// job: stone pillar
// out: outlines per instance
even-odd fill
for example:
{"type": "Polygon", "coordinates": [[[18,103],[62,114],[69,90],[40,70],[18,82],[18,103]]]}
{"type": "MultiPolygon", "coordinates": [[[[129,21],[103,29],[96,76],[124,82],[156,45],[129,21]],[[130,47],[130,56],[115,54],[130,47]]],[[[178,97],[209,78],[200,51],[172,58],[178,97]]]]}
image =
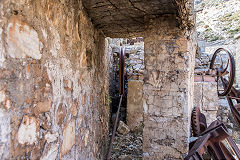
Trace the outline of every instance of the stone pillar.
{"type": "Polygon", "coordinates": [[[143,118],[142,97],[142,90],[143,82],[140,80],[132,80],[128,81],[128,87],[127,104],[127,125],[129,126],[130,130],[137,130],[141,128],[141,123],[142,125],[143,118]]]}
{"type": "Polygon", "coordinates": [[[179,29],[177,26],[175,17],[168,15],[152,21],[149,25],[144,37],[145,47],[145,68],[143,90],[144,125],[143,134],[143,155],[144,159],[181,159],[188,153],[188,140],[190,133],[190,116],[193,103],[193,81],[194,61],[196,49],[196,43],[195,32],[179,29]]]}

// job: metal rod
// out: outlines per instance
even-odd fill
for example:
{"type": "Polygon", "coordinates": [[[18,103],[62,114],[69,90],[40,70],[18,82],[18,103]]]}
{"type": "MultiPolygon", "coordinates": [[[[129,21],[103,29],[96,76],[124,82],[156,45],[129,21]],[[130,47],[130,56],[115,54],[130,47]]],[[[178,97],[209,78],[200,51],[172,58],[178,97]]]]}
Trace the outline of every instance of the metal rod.
{"type": "Polygon", "coordinates": [[[121,95],[124,95],[124,74],[125,70],[124,72],[125,68],[125,56],[124,58],[125,54],[125,48],[123,47],[121,47],[121,50],[119,58],[119,91],[121,95]]]}
{"type": "Polygon", "coordinates": [[[238,97],[226,96],[226,97],[234,99],[240,100],[240,98],[238,97]]]}
{"type": "Polygon", "coordinates": [[[119,118],[120,109],[121,107],[122,99],[123,95],[121,95],[119,104],[116,117],[113,130],[112,135],[110,142],[109,151],[108,150],[107,160],[110,160],[111,159],[111,155],[113,144],[113,142],[114,140],[117,127],[117,123],[119,118]]]}

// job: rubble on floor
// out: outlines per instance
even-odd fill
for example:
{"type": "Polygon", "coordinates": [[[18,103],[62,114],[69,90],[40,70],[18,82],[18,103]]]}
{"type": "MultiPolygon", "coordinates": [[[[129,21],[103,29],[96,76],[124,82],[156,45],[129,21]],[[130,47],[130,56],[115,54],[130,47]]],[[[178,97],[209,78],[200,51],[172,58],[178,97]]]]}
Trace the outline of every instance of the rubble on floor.
{"type": "Polygon", "coordinates": [[[111,160],[142,160],[142,133],[141,131],[139,132],[130,132],[124,135],[120,134],[121,133],[116,132],[116,136],[114,141],[113,144],[113,149],[112,153],[111,160]]]}
{"type": "Polygon", "coordinates": [[[126,124],[122,121],[120,121],[119,124],[117,131],[121,134],[124,135],[128,134],[130,131],[130,130],[126,124]]]}

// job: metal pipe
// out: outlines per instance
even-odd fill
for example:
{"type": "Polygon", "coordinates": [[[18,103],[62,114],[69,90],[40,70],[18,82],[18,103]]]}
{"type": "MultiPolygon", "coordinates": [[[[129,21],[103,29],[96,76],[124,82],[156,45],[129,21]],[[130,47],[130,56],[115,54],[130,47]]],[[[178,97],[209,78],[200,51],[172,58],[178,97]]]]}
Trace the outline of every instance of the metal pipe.
{"type": "Polygon", "coordinates": [[[112,135],[110,142],[109,151],[108,150],[107,160],[110,160],[111,159],[111,155],[113,144],[113,142],[114,140],[117,127],[117,123],[119,118],[120,109],[121,107],[122,99],[123,95],[121,95],[119,104],[116,117],[113,130],[112,135]]]}

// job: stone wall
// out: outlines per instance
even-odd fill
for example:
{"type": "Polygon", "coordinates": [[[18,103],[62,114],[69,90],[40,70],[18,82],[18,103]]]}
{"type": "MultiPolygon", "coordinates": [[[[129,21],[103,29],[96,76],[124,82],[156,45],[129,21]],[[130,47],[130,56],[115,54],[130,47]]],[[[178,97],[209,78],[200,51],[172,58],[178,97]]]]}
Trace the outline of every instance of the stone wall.
{"type": "Polygon", "coordinates": [[[188,153],[188,140],[190,133],[190,118],[193,101],[193,77],[196,48],[196,36],[194,31],[190,29],[189,30],[181,29],[177,26],[174,15],[166,15],[160,18],[152,20],[148,27],[144,37],[145,51],[145,66],[143,90],[144,127],[143,132],[143,155],[144,159],[181,159],[188,153]]]}
{"type": "MultiPolygon", "coordinates": [[[[129,39],[123,38],[112,38],[114,39],[109,38],[109,53],[111,61],[110,65],[111,71],[115,72],[118,68],[120,48],[121,46],[125,48],[125,61],[126,73],[128,77],[128,79],[142,80],[143,79],[144,65],[144,42],[142,37],[137,37],[139,38],[127,38],[129,39]],[[116,69],[111,69],[114,68],[116,69]]],[[[110,78],[113,77],[115,77],[115,75],[111,75],[110,78]]],[[[113,84],[111,88],[115,88],[113,84]]],[[[111,84],[113,83],[111,80],[111,84]]]]}
{"type": "Polygon", "coordinates": [[[213,78],[213,81],[211,82],[202,82],[204,81],[196,82],[195,80],[194,85],[194,107],[200,107],[201,111],[206,117],[207,124],[210,125],[210,123],[211,123],[216,120],[217,116],[218,108],[219,108],[218,103],[217,84],[213,78]]]}
{"type": "Polygon", "coordinates": [[[105,39],[101,32],[95,29],[87,15],[83,9],[81,1],[69,0],[54,1],[44,0],[38,1],[20,0],[5,0],[0,2],[0,159],[45,159],[49,160],[60,159],[102,159],[105,154],[108,135],[109,105],[106,99],[108,92],[108,63],[108,57],[105,50],[105,39]]]}
{"type": "Polygon", "coordinates": [[[127,125],[129,126],[130,130],[134,131],[141,130],[143,121],[143,75],[145,66],[144,65],[144,45],[143,38],[137,38],[133,39],[127,39],[130,43],[126,45],[125,44],[126,50],[126,54],[128,55],[126,59],[126,71],[128,74],[128,80],[127,111],[127,125]]]}
{"type": "Polygon", "coordinates": [[[144,65],[144,44],[143,40],[139,42],[133,43],[131,45],[131,42],[129,39],[130,43],[130,44],[128,44],[124,45],[126,49],[126,53],[127,57],[125,61],[126,65],[126,71],[128,74],[128,79],[137,80],[143,80],[143,75],[145,66],[144,65]]]}
{"type": "Polygon", "coordinates": [[[239,34],[236,38],[236,52],[235,59],[236,73],[236,83],[238,86],[239,89],[240,85],[240,36],[239,34]]]}

